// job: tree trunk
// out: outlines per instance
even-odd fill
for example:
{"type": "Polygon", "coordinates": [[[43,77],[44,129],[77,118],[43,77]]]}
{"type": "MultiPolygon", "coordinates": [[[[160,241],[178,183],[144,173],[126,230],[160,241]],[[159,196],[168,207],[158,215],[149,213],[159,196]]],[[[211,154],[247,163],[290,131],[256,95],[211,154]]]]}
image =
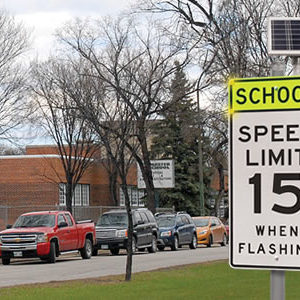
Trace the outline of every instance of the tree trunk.
{"type": "Polygon", "coordinates": [[[132,249],[133,233],[133,223],[132,214],[128,192],[126,180],[126,176],[125,178],[122,178],[123,186],[122,184],[122,189],[125,196],[125,202],[128,219],[128,237],[127,252],[126,271],[125,279],[126,281],[130,281],[131,280],[132,268],[132,259],[133,253],[132,249]]]}
{"type": "Polygon", "coordinates": [[[215,216],[218,216],[219,206],[220,208],[220,203],[224,195],[224,190],[220,190],[218,193],[217,197],[215,201],[215,216]]]}
{"type": "Polygon", "coordinates": [[[66,207],[67,211],[69,211],[72,215],[72,197],[73,195],[72,184],[68,183],[66,185],[66,207]]]}
{"type": "Polygon", "coordinates": [[[146,137],[142,129],[140,129],[140,136],[139,134],[140,140],[141,148],[143,159],[143,166],[140,166],[143,177],[145,182],[147,194],[147,206],[150,211],[154,214],[156,212],[155,197],[153,178],[149,153],[147,145],[146,137]]]}
{"type": "Polygon", "coordinates": [[[219,206],[220,208],[220,203],[224,195],[225,191],[224,173],[224,169],[222,165],[220,164],[218,165],[219,183],[219,190],[218,195],[215,202],[215,216],[218,216],[219,206]]]}
{"type": "Polygon", "coordinates": [[[115,170],[111,170],[111,173],[109,175],[109,183],[110,195],[114,204],[117,206],[118,205],[117,190],[117,171],[115,170]]]}

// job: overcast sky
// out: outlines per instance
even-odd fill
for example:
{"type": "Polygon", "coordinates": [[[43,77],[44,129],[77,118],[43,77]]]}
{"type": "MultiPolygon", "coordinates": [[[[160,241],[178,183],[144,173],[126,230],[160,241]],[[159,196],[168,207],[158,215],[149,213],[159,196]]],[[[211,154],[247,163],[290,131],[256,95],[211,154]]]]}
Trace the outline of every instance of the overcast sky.
{"type": "Polygon", "coordinates": [[[44,58],[49,54],[49,50],[53,42],[53,34],[57,28],[61,27],[67,21],[75,17],[97,17],[109,15],[116,15],[128,7],[135,0],[0,0],[0,8],[15,16],[17,20],[22,21],[25,26],[29,28],[32,33],[33,42],[32,46],[33,50],[32,55],[38,54],[40,58],[44,58]]]}

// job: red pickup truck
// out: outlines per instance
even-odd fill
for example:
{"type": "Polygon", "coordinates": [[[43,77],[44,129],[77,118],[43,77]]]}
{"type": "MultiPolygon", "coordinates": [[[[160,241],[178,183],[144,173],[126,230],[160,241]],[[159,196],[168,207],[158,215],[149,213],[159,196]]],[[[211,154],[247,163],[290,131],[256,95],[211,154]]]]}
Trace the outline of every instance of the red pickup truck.
{"type": "Polygon", "coordinates": [[[55,263],[58,256],[63,252],[74,250],[79,250],[83,259],[87,259],[91,258],[92,253],[95,242],[95,224],[91,221],[86,221],[76,222],[70,213],[66,211],[45,211],[41,212],[33,212],[22,214],[16,221],[14,225],[10,228],[0,232],[0,255],[2,259],[2,265],[9,265],[12,258],[27,258],[38,257],[51,263],[55,263]]]}

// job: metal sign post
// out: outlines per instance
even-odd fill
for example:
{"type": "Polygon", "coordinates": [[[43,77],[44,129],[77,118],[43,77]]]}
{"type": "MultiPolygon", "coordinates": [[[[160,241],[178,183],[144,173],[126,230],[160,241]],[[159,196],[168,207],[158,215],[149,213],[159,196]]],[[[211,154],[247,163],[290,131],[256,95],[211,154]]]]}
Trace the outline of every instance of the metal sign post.
{"type": "MultiPolygon", "coordinates": [[[[271,270],[270,273],[270,299],[273,300],[284,300],[285,298],[285,271],[271,270]]],[[[277,63],[272,66],[271,75],[271,76],[275,77],[276,76],[284,76],[286,67],[284,63],[277,63]]],[[[293,75],[297,75],[296,73],[293,75]]]]}
{"type": "Polygon", "coordinates": [[[285,298],[285,271],[272,270],[271,272],[270,281],[270,299],[273,300],[284,300],[285,298]]]}

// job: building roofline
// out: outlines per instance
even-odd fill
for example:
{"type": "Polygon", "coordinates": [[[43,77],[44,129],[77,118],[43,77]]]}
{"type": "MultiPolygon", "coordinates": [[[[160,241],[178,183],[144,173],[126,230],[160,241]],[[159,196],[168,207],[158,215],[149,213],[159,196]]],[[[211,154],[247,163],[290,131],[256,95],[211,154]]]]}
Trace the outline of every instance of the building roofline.
{"type": "Polygon", "coordinates": [[[41,154],[39,155],[8,155],[0,156],[0,160],[3,159],[16,159],[37,158],[61,158],[61,156],[60,155],[52,154],[41,154]]]}
{"type": "Polygon", "coordinates": [[[49,147],[56,148],[59,146],[52,144],[45,144],[43,145],[26,145],[25,149],[26,148],[42,148],[49,147]]]}
{"type": "MultiPolygon", "coordinates": [[[[45,158],[54,158],[61,159],[61,156],[56,154],[40,154],[38,155],[12,155],[0,156],[0,160],[4,159],[24,159],[45,158]]],[[[80,157],[76,157],[72,156],[71,159],[80,159],[80,157]]],[[[93,159],[91,158],[86,158],[89,159],[93,161],[93,159]]],[[[65,155],[64,157],[66,157],[65,155]]]]}

